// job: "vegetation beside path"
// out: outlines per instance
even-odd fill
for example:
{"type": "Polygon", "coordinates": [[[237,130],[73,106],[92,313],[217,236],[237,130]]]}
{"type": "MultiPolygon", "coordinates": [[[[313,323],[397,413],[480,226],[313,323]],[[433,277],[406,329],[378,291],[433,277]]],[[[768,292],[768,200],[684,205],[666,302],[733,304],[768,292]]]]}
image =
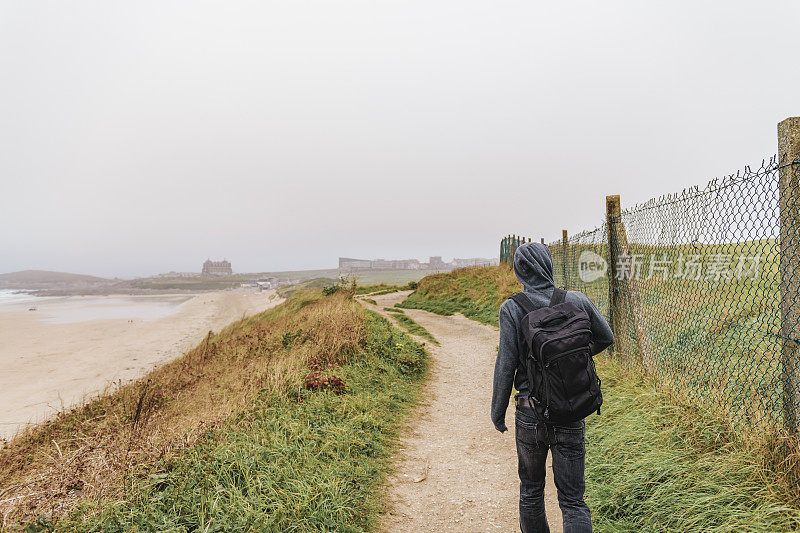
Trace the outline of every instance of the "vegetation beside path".
{"type": "Polygon", "coordinates": [[[439,345],[439,343],[428,330],[407,315],[400,309],[395,308],[396,310],[386,311],[391,313],[392,318],[401,326],[410,333],[419,337],[423,338],[436,345],[439,345]]]}
{"type": "Polygon", "coordinates": [[[383,318],[352,303],[353,291],[345,287],[335,291],[297,291],[282,305],[232,325],[177,360],[156,369],[145,378],[99,398],[11,441],[0,453],[0,514],[4,521],[0,529],[29,525],[33,531],[149,531],[154,530],[251,531],[363,531],[373,528],[382,503],[379,495],[397,433],[426,373],[427,355],[422,347],[383,318]]]}
{"type": "Polygon", "coordinates": [[[418,286],[417,281],[411,281],[404,285],[388,285],[384,283],[369,285],[361,285],[357,287],[356,294],[363,295],[378,296],[408,290],[415,290],[418,286]]]}
{"type": "MultiPolygon", "coordinates": [[[[682,401],[680,396],[625,368],[609,357],[601,355],[596,358],[598,372],[603,381],[604,403],[601,416],[592,415],[587,420],[587,499],[597,531],[697,531],[800,531],[800,481],[796,464],[786,464],[786,447],[798,444],[767,434],[758,442],[739,440],[723,419],[682,401]]],[[[423,309],[443,315],[459,312],[480,322],[497,325],[500,304],[520,287],[509,267],[501,265],[487,268],[473,267],[427,277],[420,281],[417,291],[407,297],[400,307],[423,309]]]]}
{"type": "Polygon", "coordinates": [[[659,389],[653,382],[605,357],[597,358],[597,371],[603,381],[604,402],[601,416],[592,415],[587,420],[587,501],[592,509],[596,530],[633,532],[650,531],[748,531],[771,532],[800,530],[800,504],[797,481],[788,476],[785,466],[774,461],[780,456],[773,440],[756,443],[739,442],[724,420],[676,399],[675,395],[659,389]]]}
{"type": "Polygon", "coordinates": [[[499,308],[503,301],[522,288],[510,268],[504,265],[485,267],[469,267],[455,270],[451,272],[431,275],[420,280],[417,289],[397,306],[412,309],[421,309],[442,315],[450,315],[460,313],[467,317],[482,323],[498,326],[499,320],[499,308]]]}

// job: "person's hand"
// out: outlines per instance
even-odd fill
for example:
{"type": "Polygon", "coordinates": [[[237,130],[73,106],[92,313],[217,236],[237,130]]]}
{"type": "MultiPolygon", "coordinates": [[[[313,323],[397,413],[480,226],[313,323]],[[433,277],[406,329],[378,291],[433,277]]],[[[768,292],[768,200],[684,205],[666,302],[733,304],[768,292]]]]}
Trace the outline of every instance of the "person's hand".
{"type": "Polygon", "coordinates": [[[507,431],[508,429],[506,425],[504,424],[498,425],[496,424],[495,426],[498,431],[502,433],[507,431]]]}

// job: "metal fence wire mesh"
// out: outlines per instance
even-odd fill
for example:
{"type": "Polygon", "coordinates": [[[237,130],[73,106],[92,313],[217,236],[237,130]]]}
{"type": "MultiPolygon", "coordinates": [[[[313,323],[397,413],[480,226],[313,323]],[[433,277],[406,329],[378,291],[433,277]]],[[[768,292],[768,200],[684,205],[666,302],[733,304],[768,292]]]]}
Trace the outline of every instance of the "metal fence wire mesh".
{"type": "Polygon", "coordinates": [[[586,293],[610,321],[615,332],[614,357],[655,377],[694,403],[723,412],[736,428],[756,431],[797,430],[800,407],[800,366],[798,355],[800,323],[800,160],[779,162],[775,156],[756,169],[746,167],[743,171],[709,183],[705,188],[695,187],[620,211],[618,197],[609,197],[607,222],[595,229],[549,243],[557,286],[586,293]]]}
{"type": "Polygon", "coordinates": [[[518,247],[526,242],[531,242],[531,238],[529,238],[513,235],[509,235],[500,240],[500,262],[505,263],[512,264],[515,251],[518,247]]]}
{"type": "Polygon", "coordinates": [[[568,277],[566,286],[571,290],[579,290],[588,296],[597,306],[600,311],[610,320],[609,297],[610,288],[606,262],[604,258],[608,257],[608,233],[607,224],[591,230],[582,232],[569,237],[566,254],[568,264],[566,270],[568,277]]]}
{"type": "Polygon", "coordinates": [[[734,425],[781,425],[782,396],[780,374],[780,312],[778,167],[774,159],[754,171],[748,168],[737,174],[708,184],[705,189],[693,189],[641,204],[610,219],[612,247],[614,290],[610,298],[615,308],[614,319],[623,360],[675,385],[702,404],[724,407],[734,425]]]}

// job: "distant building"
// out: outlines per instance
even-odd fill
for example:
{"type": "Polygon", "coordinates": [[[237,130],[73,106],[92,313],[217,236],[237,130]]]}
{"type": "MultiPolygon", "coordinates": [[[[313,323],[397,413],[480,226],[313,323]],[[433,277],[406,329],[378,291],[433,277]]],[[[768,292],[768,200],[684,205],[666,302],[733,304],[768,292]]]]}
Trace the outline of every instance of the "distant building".
{"type": "Polygon", "coordinates": [[[371,260],[367,260],[339,257],[339,270],[346,271],[371,270],[418,270],[422,267],[420,262],[416,259],[394,260],[377,259],[371,260]]]}
{"type": "Polygon", "coordinates": [[[428,263],[422,263],[416,259],[394,260],[377,259],[369,260],[339,257],[339,270],[347,272],[370,270],[428,270],[445,271],[468,266],[488,266],[492,264],[498,264],[496,260],[481,258],[455,259],[450,264],[443,261],[441,256],[431,256],[428,263]]]}
{"type": "Polygon", "coordinates": [[[372,268],[372,261],[350,258],[345,258],[339,257],[339,269],[342,270],[352,271],[353,270],[368,270],[372,268]]]}
{"type": "Polygon", "coordinates": [[[431,256],[429,259],[429,269],[442,270],[448,268],[449,265],[443,261],[441,256],[431,256]]]}
{"type": "Polygon", "coordinates": [[[490,266],[499,262],[500,261],[493,261],[492,259],[482,258],[467,258],[463,259],[459,258],[454,258],[451,264],[452,268],[460,268],[476,266],[490,266]]]}
{"type": "Polygon", "coordinates": [[[393,261],[394,265],[394,269],[411,270],[418,270],[422,268],[422,264],[416,259],[408,259],[402,260],[393,261]]]}
{"type": "Polygon", "coordinates": [[[209,259],[203,263],[202,274],[207,275],[232,275],[232,270],[231,263],[226,260],[220,261],[212,261],[209,259]]]}

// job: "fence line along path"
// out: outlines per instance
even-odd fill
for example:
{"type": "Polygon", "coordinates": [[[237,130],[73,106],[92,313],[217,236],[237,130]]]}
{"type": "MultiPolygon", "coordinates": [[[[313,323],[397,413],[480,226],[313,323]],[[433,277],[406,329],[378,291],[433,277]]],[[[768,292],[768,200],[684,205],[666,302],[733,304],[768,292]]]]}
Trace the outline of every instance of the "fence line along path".
{"type": "MultiPolygon", "coordinates": [[[[693,187],[626,208],[618,194],[597,199],[606,204],[606,216],[596,228],[569,236],[564,229],[561,238],[548,244],[554,263],[554,275],[557,286],[586,293],[609,319],[615,334],[614,356],[621,363],[651,375],[697,405],[727,417],[737,431],[751,435],[796,434],[800,429],[800,116],[783,120],[778,126],[778,153],[757,165],[709,182],[705,187],[693,187]]],[[[514,250],[527,240],[511,234],[500,241],[500,260],[512,261],[514,250]]]]}

